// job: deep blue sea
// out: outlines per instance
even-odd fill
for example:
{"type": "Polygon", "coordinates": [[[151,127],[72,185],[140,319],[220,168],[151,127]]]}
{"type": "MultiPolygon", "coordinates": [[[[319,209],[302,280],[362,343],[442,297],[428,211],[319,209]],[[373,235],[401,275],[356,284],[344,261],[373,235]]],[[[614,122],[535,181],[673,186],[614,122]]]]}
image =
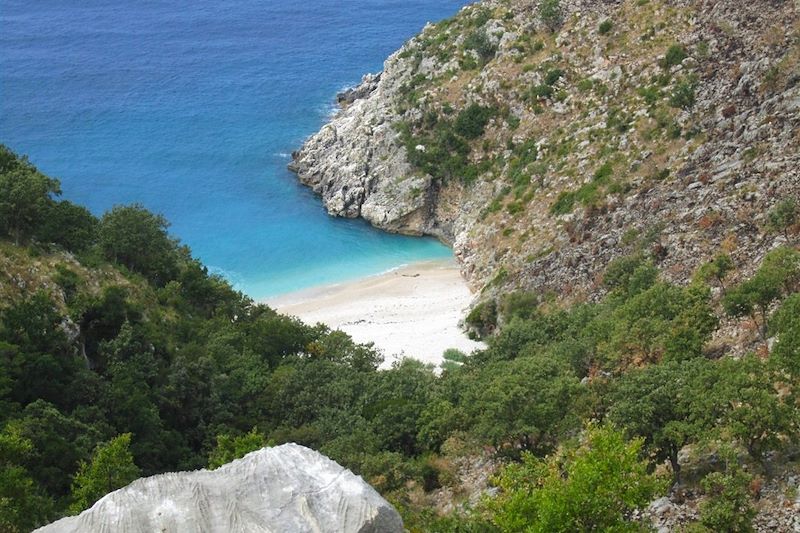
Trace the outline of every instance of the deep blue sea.
{"type": "Polygon", "coordinates": [[[286,170],[290,152],[327,120],[336,91],[359,81],[363,73],[380,71],[383,59],[426,23],[453,15],[466,0],[311,0],[295,2],[268,0],[195,0],[191,2],[160,0],[2,0],[0,7],[0,142],[27,156],[44,172],[61,180],[65,198],[85,205],[98,215],[115,204],[138,202],[170,219],[172,231],[208,265],[252,297],[258,298],[376,273],[410,262],[450,256],[450,251],[434,240],[386,235],[360,222],[327,217],[319,201],[286,170]]]}

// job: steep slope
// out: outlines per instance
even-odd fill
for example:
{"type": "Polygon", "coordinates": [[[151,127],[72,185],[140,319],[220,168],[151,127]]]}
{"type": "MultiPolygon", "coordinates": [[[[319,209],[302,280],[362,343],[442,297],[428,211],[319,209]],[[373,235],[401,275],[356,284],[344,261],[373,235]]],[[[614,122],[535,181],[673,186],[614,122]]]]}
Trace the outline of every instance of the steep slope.
{"type": "Polygon", "coordinates": [[[652,0],[539,2],[487,0],[464,8],[455,18],[427,27],[388,59],[380,76],[366,76],[362,85],[343,98],[343,110],[295,154],[291,165],[301,181],[318,192],[331,215],[364,218],[378,227],[395,232],[435,235],[452,246],[471,285],[492,292],[518,287],[552,291],[570,300],[597,296],[598,276],[612,259],[639,251],[651,253],[670,280],[684,281],[696,267],[720,251],[728,252],[743,272],[750,272],[777,238],[765,229],[765,213],[781,199],[800,196],[800,22],[796,2],[782,0],[735,2],[652,0]]]}
{"type": "Polygon", "coordinates": [[[149,531],[243,531],[398,533],[403,531],[402,520],[393,507],[360,478],[318,453],[296,444],[286,444],[278,447],[262,449],[212,471],[171,473],[140,479],[128,486],[109,494],[78,516],[65,518],[37,530],[41,533],[92,531],[144,532],[149,531]]]}

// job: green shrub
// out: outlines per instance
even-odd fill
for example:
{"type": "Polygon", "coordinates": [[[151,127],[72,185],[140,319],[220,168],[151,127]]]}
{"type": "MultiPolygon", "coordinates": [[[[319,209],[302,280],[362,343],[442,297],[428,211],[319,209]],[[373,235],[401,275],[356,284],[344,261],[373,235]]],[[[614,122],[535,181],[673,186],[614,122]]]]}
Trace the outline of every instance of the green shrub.
{"type": "Polygon", "coordinates": [[[552,86],[561,78],[563,77],[564,73],[561,69],[556,68],[548,70],[545,76],[545,84],[552,86]]]}
{"type": "Polygon", "coordinates": [[[729,533],[745,533],[753,531],[752,521],[756,514],[749,495],[748,489],[752,476],[743,471],[736,461],[734,451],[728,451],[727,465],[724,472],[714,472],[706,476],[701,483],[708,498],[700,504],[700,523],[711,531],[723,531],[729,533]]]}
{"type": "Polygon", "coordinates": [[[81,462],[74,478],[72,489],[72,504],[69,509],[74,515],[91,506],[100,498],[110,492],[125,486],[140,476],[140,470],[134,462],[133,456],[130,450],[131,433],[124,433],[107,442],[98,444],[94,451],[90,462],[81,462]]]}
{"type": "Polygon", "coordinates": [[[81,279],[75,271],[69,268],[64,264],[58,264],[56,267],[56,273],[53,277],[53,281],[62,289],[66,303],[70,304],[81,282],[81,279]]]}
{"type": "Polygon", "coordinates": [[[238,459],[253,451],[260,449],[267,445],[267,438],[254,426],[251,431],[242,435],[234,436],[226,434],[219,434],[216,438],[216,447],[209,453],[208,466],[209,469],[215,469],[236,459],[238,459]]]}
{"type": "Polygon", "coordinates": [[[546,99],[552,96],[554,91],[551,85],[544,84],[539,84],[531,89],[530,95],[534,99],[546,99]]]}
{"type": "Polygon", "coordinates": [[[491,118],[497,114],[496,108],[486,107],[473,103],[458,114],[454,124],[454,130],[456,134],[460,135],[466,139],[474,139],[483,135],[485,127],[491,118]]]}
{"type": "Polygon", "coordinates": [[[593,88],[594,83],[592,79],[588,78],[583,78],[585,79],[580,80],[577,85],[578,90],[582,92],[585,92],[593,88]]]}
{"type": "Polygon", "coordinates": [[[507,211],[511,216],[516,215],[523,211],[524,210],[524,206],[519,202],[512,202],[507,205],[507,211]]]}
{"type": "Polygon", "coordinates": [[[767,214],[767,229],[773,233],[783,233],[787,240],[789,240],[789,231],[800,219],[800,210],[796,199],[792,198],[787,198],[778,202],[767,214]]]}
{"type": "Polygon", "coordinates": [[[609,34],[613,27],[613,22],[609,19],[607,19],[602,22],[601,23],[598,28],[598,32],[600,35],[604,35],[609,34]]]}
{"type": "Polygon", "coordinates": [[[640,459],[643,440],[625,441],[622,433],[611,427],[589,427],[577,449],[565,450],[544,460],[526,454],[522,463],[509,465],[502,470],[496,481],[502,492],[497,498],[486,503],[493,522],[501,530],[507,532],[537,531],[637,531],[641,529],[629,519],[633,511],[645,507],[653,498],[667,490],[664,480],[648,472],[647,461],[640,459]]]}
{"type": "Polygon", "coordinates": [[[543,23],[552,31],[558,28],[562,22],[563,16],[560,0],[542,0],[539,6],[539,15],[543,23]]]}
{"type": "Polygon", "coordinates": [[[474,50],[478,55],[482,63],[484,64],[491,60],[495,55],[497,50],[496,46],[492,44],[483,30],[476,30],[467,36],[464,41],[464,48],[474,50]]]}
{"type": "Polygon", "coordinates": [[[472,309],[465,319],[466,324],[476,330],[479,336],[484,336],[492,332],[497,327],[497,303],[493,300],[489,300],[480,303],[472,309]]]}
{"type": "Polygon", "coordinates": [[[593,177],[596,182],[602,183],[606,183],[613,173],[613,164],[610,162],[606,162],[598,168],[595,172],[593,177]]]}
{"type": "Polygon", "coordinates": [[[626,256],[615,259],[609,263],[603,277],[603,283],[608,289],[621,291],[630,295],[637,294],[643,290],[651,286],[657,277],[657,271],[650,260],[642,255],[638,254],[636,255],[626,256]]]}
{"type": "Polygon", "coordinates": [[[674,44],[669,47],[661,64],[662,68],[668,69],[681,63],[688,55],[685,47],[679,44],[674,44]]]}
{"type": "Polygon", "coordinates": [[[573,210],[576,199],[576,193],[573,191],[562,191],[559,195],[556,200],[552,205],[550,209],[551,214],[557,215],[561,215],[569,213],[573,210]]]}
{"type": "Polygon", "coordinates": [[[540,303],[540,295],[536,293],[528,291],[517,291],[506,294],[502,301],[502,316],[507,320],[515,317],[525,319],[530,319],[534,317],[540,303]]]}
{"type": "Polygon", "coordinates": [[[641,87],[636,91],[644,100],[647,105],[651,106],[658,102],[661,97],[661,92],[657,86],[649,86],[645,87],[641,87]]]}
{"type": "Polygon", "coordinates": [[[696,99],[695,90],[696,92],[696,82],[692,79],[688,78],[682,80],[677,83],[670,96],[669,103],[671,107],[685,109],[687,110],[694,106],[696,99]]]}

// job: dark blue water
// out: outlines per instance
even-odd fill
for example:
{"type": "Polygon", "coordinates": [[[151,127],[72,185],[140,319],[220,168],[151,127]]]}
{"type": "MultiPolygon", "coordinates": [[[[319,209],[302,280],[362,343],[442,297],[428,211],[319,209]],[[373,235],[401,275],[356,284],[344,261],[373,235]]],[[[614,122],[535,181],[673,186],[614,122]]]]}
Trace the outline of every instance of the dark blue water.
{"type": "Polygon", "coordinates": [[[0,141],[29,156],[42,171],[61,180],[65,198],[84,204],[99,214],[115,204],[137,202],[168,217],[173,231],[205,262],[255,298],[371,274],[412,261],[449,256],[449,250],[433,240],[385,235],[362,223],[327,217],[319,202],[285,169],[289,153],[324,122],[337,89],[356,83],[364,72],[381,70],[383,59],[428,22],[453,15],[464,0],[311,0],[303,2],[280,2],[273,0],[196,0],[192,2],[108,0],[2,0],[0,7],[0,141]]]}

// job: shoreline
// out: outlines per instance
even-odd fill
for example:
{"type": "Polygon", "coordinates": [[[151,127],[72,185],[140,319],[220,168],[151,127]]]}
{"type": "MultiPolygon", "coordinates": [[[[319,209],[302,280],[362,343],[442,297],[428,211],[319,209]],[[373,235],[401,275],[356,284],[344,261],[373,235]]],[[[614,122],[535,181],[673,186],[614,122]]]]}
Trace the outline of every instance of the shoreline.
{"type": "Polygon", "coordinates": [[[347,333],[358,343],[374,342],[376,347],[383,351],[384,359],[381,368],[387,367],[406,356],[439,366],[443,360],[442,355],[447,348],[455,348],[468,353],[483,347],[483,343],[470,340],[458,326],[473,297],[454,259],[417,262],[400,266],[385,272],[335,284],[316,287],[265,299],[261,301],[281,313],[297,317],[308,323],[323,323],[347,333]]]}

